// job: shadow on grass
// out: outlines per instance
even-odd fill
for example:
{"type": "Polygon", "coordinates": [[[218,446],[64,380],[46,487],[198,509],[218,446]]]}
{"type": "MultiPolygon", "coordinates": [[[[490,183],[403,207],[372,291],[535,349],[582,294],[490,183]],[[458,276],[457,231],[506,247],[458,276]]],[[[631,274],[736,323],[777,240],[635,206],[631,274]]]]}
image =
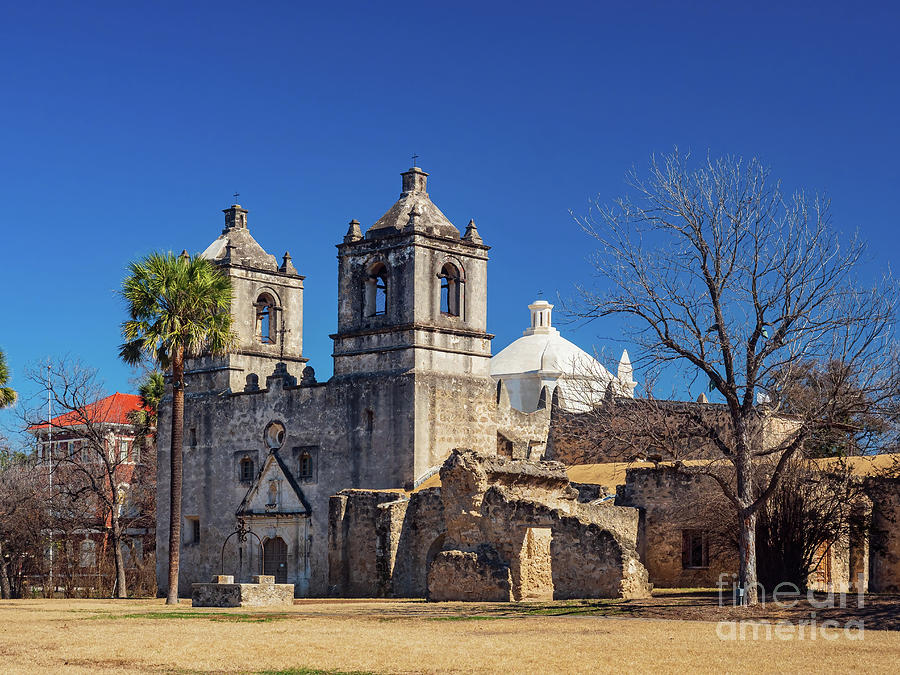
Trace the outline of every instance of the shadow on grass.
{"type": "Polygon", "coordinates": [[[327,670],[304,668],[290,668],[288,669],[259,671],[259,675],[377,675],[369,671],[349,671],[327,670]]]}
{"type": "Polygon", "coordinates": [[[174,611],[166,612],[151,612],[124,614],[105,613],[96,615],[88,618],[109,620],[122,619],[141,619],[158,620],[181,619],[206,619],[211,621],[263,623],[287,619],[296,618],[296,615],[283,613],[245,614],[218,612],[174,611]]]}

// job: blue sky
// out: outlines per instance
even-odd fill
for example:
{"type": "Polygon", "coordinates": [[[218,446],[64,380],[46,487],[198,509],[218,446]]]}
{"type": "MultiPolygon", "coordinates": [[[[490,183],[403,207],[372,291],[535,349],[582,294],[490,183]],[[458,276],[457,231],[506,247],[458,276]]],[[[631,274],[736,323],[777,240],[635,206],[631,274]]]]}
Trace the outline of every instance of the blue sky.
{"type": "MultiPolygon", "coordinates": [[[[13,370],[12,384],[30,392],[20,378],[24,367],[51,356],[72,355],[100,369],[110,389],[129,390],[130,370],[116,358],[123,307],[116,295],[127,261],[157,249],[200,251],[219,234],[232,193],[239,192],[255,238],[279,257],[288,248],[306,281],[304,351],[320,375],[328,375],[336,309],[336,250],[351,217],[369,226],[395,201],[413,152],[430,175],[429,193],[461,229],[472,216],[491,251],[488,318],[495,352],[520,335],[528,320],[526,306],[536,295],[572,297],[575,283],[590,281],[589,242],[568,213],[585,211],[592,196],[608,202],[625,191],[624,174],[633,165],[644,166],[651,153],[680,149],[759,156],[788,187],[825,191],[832,197],[835,225],[872,241],[871,265],[884,267],[900,254],[895,197],[898,191],[899,11],[896,3],[783,3],[764,9],[761,3],[430,3],[170,2],[4,2],[0,175],[3,239],[0,270],[0,342],[13,370]]],[[[579,345],[617,351],[628,344],[615,321],[562,328],[579,345]]],[[[0,416],[0,425],[15,423],[9,410],[0,416]]]]}

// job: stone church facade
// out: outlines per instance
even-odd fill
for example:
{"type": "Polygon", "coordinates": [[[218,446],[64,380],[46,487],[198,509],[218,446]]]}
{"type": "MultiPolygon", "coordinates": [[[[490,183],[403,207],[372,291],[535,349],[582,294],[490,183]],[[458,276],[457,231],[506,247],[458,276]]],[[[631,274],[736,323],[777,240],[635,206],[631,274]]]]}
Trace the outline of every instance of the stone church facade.
{"type": "MultiPolygon", "coordinates": [[[[435,473],[454,448],[473,447],[521,458],[542,456],[549,426],[549,401],[530,414],[517,411],[490,376],[491,336],[486,329],[488,250],[472,221],[462,235],[429,198],[424,170],[413,168],[402,174],[402,192],[396,203],[364,233],[355,219],[337,248],[339,280],[333,378],[320,384],[302,351],[304,281],[286,252],[280,263],[251,237],[246,210],[237,204],[225,210],[225,230],[203,253],[232,279],[234,298],[231,306],[240,349],[224,357],[200,357],[189,362],[186,374],[184,474],[180,592],[188,595],[191,582],[205,581],[223,571],[242,580],[259,573],[274,574],[279,582],[295,583],[298,596],[328,594],[327,528],[330,496],[349,488],[411,490],[435,473]],[[241,518],[259,539],[233,537],[222,546],[241,518]]],[[[169,400],[163,399],[161,411],[158,463],[157,576],[160,589],[165,586],[168,551],[169,457],[169,400]]]]}

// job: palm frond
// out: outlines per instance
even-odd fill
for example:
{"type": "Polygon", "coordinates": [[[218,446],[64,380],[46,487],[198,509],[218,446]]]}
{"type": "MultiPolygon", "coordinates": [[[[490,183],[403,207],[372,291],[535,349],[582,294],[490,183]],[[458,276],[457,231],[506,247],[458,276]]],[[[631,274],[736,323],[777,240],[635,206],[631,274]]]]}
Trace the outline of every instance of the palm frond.
{"type": "Polygon", "coordinates": [[[202,257],[185,258],[169,253],[152,253],[142,260],[134,261],[128,265],[128,275],[123,282],[121,293],[126,302],[129,318],[121,325],[124,341],[119,356],[130,364],[146,358],[165,368],[169,366],[168,357],[176,348],[182,348],[187,356],[226,353],[235,347],[237,340],[232,328],[232,319],[229,311],[232,299],[231,280],[215,265],[202,257]]]}

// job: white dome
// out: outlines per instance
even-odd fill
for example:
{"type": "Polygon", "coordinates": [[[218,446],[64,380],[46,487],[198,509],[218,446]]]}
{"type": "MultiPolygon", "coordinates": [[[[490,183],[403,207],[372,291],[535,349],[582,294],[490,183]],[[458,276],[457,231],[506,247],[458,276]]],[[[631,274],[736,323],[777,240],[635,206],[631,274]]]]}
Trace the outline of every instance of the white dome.
{"type": "Polygon", "coordinates": [[[525,412],[533,412],[538,407],[542,390],[546,387],[548,396],[558,387],[558,398],[561,406],[570,410],[588,410],[600,401],[609,383],[615,382],[618,395],[632,395],[634,383],[631,377],[631,367],[626,351],[620,362],[618,376],[613,376],[599,361],[570,341],[562,337],[557,329],[552,326],[551,314],[553,306],[542,299],[530,304],[531,324],[522,336],[491,358],[490,375],[496,380],[502,380],[508,391],[512,407],[525,412]]]}
{"type": "Polygon", "coordinates": [[[490,367],[491,376],[498,377],[534,372],[539,373],[556,374],[560,376],[591,376],[604,379],[613,379],[606,368],[586,352],[570,341],[562,337],[555,328],[551,332],[527,335],[518,339],[492,357],[490,367]]]}
{"type": "Polygon", "coordinates": [[[497,377],[535,372],[568,376],[587,376],[598,379],[609,380],[613,379],[608,370],[589,354],[570,341],[562,337],[557,329],[552,327],[551,316],[553,305],[543,300],[539,300],[528,306],[531,311],[531,326],[525,330],[523,336],[509,345],[491,359],[491,375],[497,377]]]}

